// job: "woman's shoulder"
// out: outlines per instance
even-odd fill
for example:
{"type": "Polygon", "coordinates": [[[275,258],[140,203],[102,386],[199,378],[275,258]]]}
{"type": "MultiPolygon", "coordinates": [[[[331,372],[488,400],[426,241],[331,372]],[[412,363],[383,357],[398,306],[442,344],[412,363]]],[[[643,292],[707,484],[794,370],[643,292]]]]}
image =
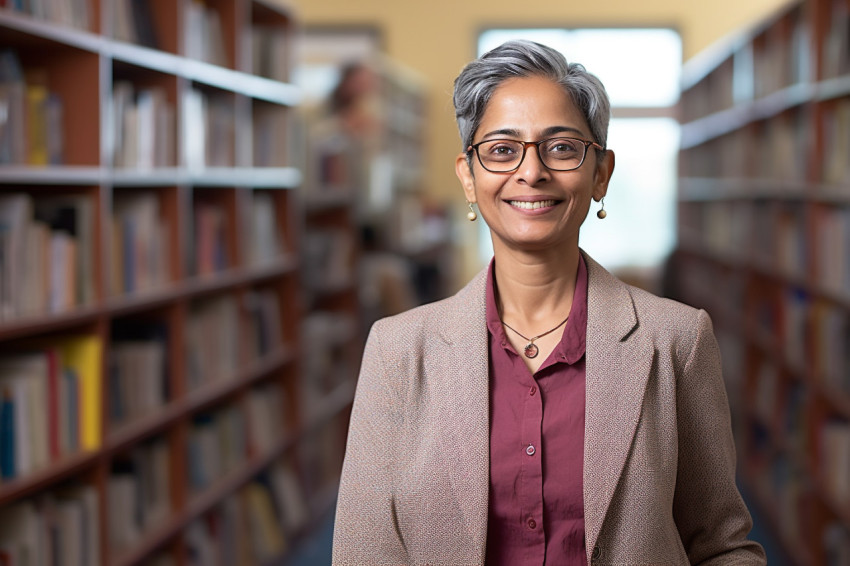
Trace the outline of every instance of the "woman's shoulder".
{"type": "Polygon", "coordinates": [[[425,333],[435,330],[436,326],[443,326],[463,312],[472,304],[476,303],[476,299],[483,304],[484,285],[486,284],[486,271],[482,271],[455,294],[439,300],[421,305],[394,315],[383,318],[375,322],[373,326],[373,331],[382,332],[402,332],[409,334],[425,333]]]}

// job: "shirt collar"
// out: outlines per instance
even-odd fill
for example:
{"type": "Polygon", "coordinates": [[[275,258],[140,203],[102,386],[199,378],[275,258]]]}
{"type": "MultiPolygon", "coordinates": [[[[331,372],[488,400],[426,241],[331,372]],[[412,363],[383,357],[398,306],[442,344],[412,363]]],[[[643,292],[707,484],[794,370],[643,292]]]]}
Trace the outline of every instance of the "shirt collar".
{"type": "MultiPolygon", "coordinates": [[[[573,364],[580,360],[585,353],[586,347],[587,313],[588,276],[586,264],[583,255],[579,253],[579,262],[574,295],[571,310],[563,332],[561,341],[557,344],[551,355],[553,360],[573,364]]],[[[496,302],[496,294],[494,273],[495,257],[490,262],[487,274],[486,289],[486,319],[489,332],[494,337],[509,351],[516,353],[507,338],[504,327],[501,322],[496,302]]]]}

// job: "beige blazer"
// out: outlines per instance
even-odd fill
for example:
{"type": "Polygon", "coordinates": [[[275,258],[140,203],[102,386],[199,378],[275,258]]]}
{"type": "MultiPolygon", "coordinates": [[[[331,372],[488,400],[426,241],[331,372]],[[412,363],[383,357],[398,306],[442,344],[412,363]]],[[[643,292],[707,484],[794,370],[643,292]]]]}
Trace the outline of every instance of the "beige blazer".
{"type": "MultiPolygon", "coordinates": [[[[586,345],[586,422],[583,473],[587,559],[594,564],[765,564],[762,547],[746,539],[752,521],[735,485],[735,453],[717,346],[708,314],[623,284],[586,255],[588,270],[588,321],[586,345]]],[[[486,269],[455,296],[375,323],[368,338],[355,397],[337,507],[333,554],[333,564],[406,564],[475,565],[484,563],[488,517],[489,447],[488,337],[485,319],[486,269]]]]}

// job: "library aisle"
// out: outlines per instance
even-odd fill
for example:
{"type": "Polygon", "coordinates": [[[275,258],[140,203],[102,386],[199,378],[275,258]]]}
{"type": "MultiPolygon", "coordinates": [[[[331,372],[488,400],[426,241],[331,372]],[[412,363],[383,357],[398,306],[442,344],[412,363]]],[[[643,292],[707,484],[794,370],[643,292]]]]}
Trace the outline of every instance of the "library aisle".
{"type": "Polygon", "coordinates": [[[678,249],[673,261],[681,300],[707,309],[713,318],[721,348],[739,454],[739,472],[754,511],[774,537],[789,564],[850,564],[850,260],[850,3],[846,0],[797,0],[751,29],[728,39],[688,64],[682,100],[683,123],[678,202],[678,249]]]}

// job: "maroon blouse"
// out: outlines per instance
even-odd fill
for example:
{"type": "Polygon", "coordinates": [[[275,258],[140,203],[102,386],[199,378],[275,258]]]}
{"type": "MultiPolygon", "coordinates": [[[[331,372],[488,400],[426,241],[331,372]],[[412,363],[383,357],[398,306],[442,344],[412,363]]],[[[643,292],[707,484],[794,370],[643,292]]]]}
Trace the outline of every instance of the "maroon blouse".
{"type": "Polygon", "coordinates": [[[507,338],[497,311],[492,262],[488,273],[486,313],[490,339],[490,481],[486,565],[586,565],[583,492],[583,458],[585,411],[585,347],[587,316],[587,271],[584,259],[580,257],[574,300],[561,340],[533,376],[507,338]]]}

